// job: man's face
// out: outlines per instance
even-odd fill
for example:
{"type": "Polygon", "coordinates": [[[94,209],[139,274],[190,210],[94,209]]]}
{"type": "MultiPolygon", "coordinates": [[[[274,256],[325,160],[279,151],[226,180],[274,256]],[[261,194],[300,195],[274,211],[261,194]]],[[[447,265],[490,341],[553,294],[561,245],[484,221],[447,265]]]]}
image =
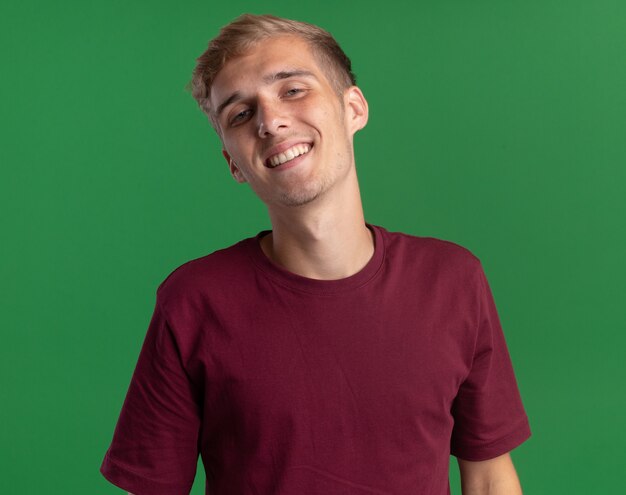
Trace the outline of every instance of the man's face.
{"type": "Polygon", "coordinates": [[[218,74],[211,89],[211,103],[223,143],[223,152],[234,178],[240,182],[248,182],[259,198],[269,206],[295,206],[309,203],[322,195],[346,178],[354,166],[352,136],[367,123],[367,104],[358,88],[352,86],[339,97],[306,42],[294,36],[280,36],[261,41],[245,54],[228,62],[218,74]]]}

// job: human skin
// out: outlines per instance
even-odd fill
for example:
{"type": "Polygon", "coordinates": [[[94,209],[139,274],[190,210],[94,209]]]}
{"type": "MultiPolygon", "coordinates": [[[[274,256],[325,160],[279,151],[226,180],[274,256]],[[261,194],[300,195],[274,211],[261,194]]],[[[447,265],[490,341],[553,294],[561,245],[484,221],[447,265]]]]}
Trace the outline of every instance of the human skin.
{"type": "Polygon", "coordinates": [[[457,459],[460,471],[462,490],[463,495],[522,495],[522,489],[515,469],[509,453],[503,455],[492,459],[483,461],[473,462],[461,459],[457,459]]]}
{"type": "Polygon", "coordinates": [[[366,125],[368,116],[367,102],[359,88],[353,85],[338,95],[306,42],[292,36],[281,36],[260,42],[244,55],[228,62],[217,76],[211,90],[211,104],[216,110],[230,100],[216,119],[225,157],[232,175],[239,182],[246,182],[266,205],[272,225],[272,233],[263,238],[261,247],[271,259],[294,273],[312,278],[335,279],[349,276],[360,270],[373,254],[373,237],[365,225],[353,153],[353,135],[366,125]],[[296,144],[310,146],[310,152],[275,168],[267,167],[268,157],[283,148],[296,144]],[[233,93],[239,96],[232,101],[233,93]]]}
{"type": "MultiPolygon", "coordinates": [[[[222,109],[217,119],[225,156],[234,178],[240,182],[247,182],[257,195],[269,208],[290,207],[307,204],[324,194],[348,173],[354,164],[352,136],[356,130],[346,127],[344,103],[328,80],[305,42],[293,36],[285,36],[261,42],[246,54],[229,62],[217,75],[211,90],[212,107],[217,109],[235,93],[239,96],[222,109]],[[311,146],[311,150],[305,155],[274,168],[267,167],[265,162],[268,156],[282,150],[282,145],[290,146],[297,143],[311,146]]],[[[353,86],[348,92],[349,96],[357,96],[364,101],[359,89],[353,86]]],[[[365,126],[365,121],[359,121],[358,128],[365,126]]]]}

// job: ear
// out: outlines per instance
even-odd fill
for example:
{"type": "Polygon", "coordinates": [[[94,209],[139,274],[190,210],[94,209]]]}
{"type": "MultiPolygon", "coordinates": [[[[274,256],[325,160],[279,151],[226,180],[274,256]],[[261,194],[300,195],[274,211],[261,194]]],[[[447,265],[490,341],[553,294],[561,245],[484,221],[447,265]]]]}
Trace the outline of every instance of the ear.
{"type": "Polygon", "coordinates": [[[238,183],[242,183],[247,182],[241,171],[236,165],[226,150],[222,148],[222,153],[228,164],[230,172],[232,176],[238,183]]]}
{"type": "Polygon", "coordinates": [[[364,128],[368,120],[368,104],[361,90],[356,86],[351,86],[345,91],[344,96],[347,123],[352,135],[362,128],[364,128]]]}

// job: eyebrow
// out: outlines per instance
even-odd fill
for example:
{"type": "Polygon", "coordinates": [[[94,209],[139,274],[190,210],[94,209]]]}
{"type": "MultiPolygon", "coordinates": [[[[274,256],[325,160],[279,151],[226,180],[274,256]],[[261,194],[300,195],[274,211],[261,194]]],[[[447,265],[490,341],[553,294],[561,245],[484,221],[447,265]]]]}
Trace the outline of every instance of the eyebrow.
{"type": "Polygon", "coordinates": [[[312,72],[302,69],[293,69],[291,70],[281,71],[271,74],[267,75],[263,77],[263,81],[267,84],[280,80],[287,79],[293,77],[304,77],[317,78],[312,72]]]}
{"type": "MultiPolygon", "coordinates": [[[[316,79],[318,78],[312,72],[302,69],[295,69],[291,70],[285,70],[263,76],[262,80],[264,84],[270,84],[277,81],[287,79],[293,77],[304,77],[316,79]]],[[[216,116],[219,117],[225,108],[235,102],[244,98],[240,91],[235,91],[217,107],[216,116]]]]}

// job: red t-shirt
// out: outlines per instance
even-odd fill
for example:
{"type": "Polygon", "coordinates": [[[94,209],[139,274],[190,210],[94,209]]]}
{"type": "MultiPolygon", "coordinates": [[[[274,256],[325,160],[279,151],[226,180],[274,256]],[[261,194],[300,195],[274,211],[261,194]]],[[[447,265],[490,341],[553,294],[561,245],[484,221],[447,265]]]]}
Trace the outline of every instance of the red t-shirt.
{"type": "Polygon", "coordinates": [[[192,485],[200,453],[207,475],[207,493],[214,495],[345,495],[349,494],[442,495],[449,493],[449,454],[477,462],[509,452],[531,435],[490,289],[478,259],[466,249],[451,242],[390,232],[372,225],[375,234],[376,252],[362,271],[341,280],[314,280],[295,275],[272,263],[262,252],[258,240],[266,232],[185,264],[173,271],[157,289],[156,306],[115,432],[101,470],[112,483],[137,495],[187,495],[192,485]]]}

